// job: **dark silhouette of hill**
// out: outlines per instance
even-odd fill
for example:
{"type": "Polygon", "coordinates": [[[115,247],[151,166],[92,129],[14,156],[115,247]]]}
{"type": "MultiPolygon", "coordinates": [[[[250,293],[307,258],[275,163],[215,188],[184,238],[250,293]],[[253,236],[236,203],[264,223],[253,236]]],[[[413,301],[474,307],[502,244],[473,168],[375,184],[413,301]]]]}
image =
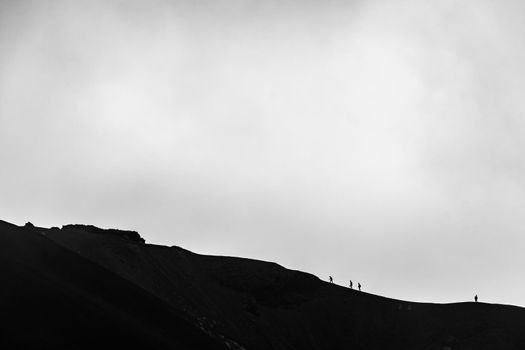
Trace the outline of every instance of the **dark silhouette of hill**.
{"type": "Polygon", "coordinates": [[[47,229],[28,225],[20,227],[0,221],[0,314],[2,321],[0,344],[4,348],[70,348],[131,347],[154,349],[428,349],[525,349],[525,310],[519,307],[481,303],[431,304],[394,300],[327,283],[310,274],[286,269],[275,263],[240,258],[199,255],[178,247],[168,247],[148,244],[134,231],[106,230],[84,225],[67,225],[62,228],[47,229]]]}

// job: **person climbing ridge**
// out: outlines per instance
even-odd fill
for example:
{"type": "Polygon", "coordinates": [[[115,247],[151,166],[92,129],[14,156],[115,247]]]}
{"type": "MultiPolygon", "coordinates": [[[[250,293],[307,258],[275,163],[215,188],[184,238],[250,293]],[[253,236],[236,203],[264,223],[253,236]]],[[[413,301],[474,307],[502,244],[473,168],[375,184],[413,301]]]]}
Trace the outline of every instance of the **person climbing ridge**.
{"type": "Polygon", "coordinates": [[[332,283],[333,283],[333,279],[332,276],[329,276],[329,282],[332,283]]]}
{"type": "Polygon", "coordinates": [[[353,284],[352,280],[350,280],[349,287],[351,289],[353,289],[353,284]]]}
{"type": "Polygon", "coordinates": [[[475,295],[474,299],[477,304],[478,301],[478,297],[479,296],[475,295]]]}
{"type": "Polygon", "coordinates": [[[361,285],[362,284],[358,283],[358,288],[360,292],[361,290],[361,285]]]}

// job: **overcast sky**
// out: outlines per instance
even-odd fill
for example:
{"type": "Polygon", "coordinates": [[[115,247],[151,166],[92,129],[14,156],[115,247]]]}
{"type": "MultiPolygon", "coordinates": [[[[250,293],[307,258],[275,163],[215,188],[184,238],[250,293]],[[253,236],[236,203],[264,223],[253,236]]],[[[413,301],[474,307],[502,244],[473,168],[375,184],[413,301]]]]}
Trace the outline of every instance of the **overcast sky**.
{"type": "Polygon", "coordinates": [[[372,293],[416,301],[447,302],[471,300],[476,292],[482,301],[525,305],[525,192],[525,2],[472,0],[460,1],[375,0],[357,1],[245,0],[117,1],[52,1],[0,0],[0,219],[20,224],[30,221],[42,227],[76,223],[137,230],[151,243],[181,246],[199,253],[242,256],[272,261],[347,285],[350,278],[372,293]]]}

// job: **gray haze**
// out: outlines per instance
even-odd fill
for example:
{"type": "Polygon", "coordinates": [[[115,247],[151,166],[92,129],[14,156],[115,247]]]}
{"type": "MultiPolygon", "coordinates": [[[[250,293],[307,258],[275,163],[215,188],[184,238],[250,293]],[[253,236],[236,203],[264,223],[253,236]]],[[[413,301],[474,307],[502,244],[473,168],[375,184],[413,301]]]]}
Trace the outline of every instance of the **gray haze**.
{"type": "Polygon", "coordinates": [[[482,301],[525,305],[524,263],[525,229],[525,3],[518,1],[405,1],[193,0],[171,1],[0,1],[0,219],[22,224],[27,221],[44,226],[80,223],[139,230],[148,242],[181,246],[200,253],[243,256],[279,262],[286,267],[308,271],[324,279],[331,274],[337,283],[361,282],[366,291],[409,300],[444,302],[471,300],[476,292],[482,301]]]}

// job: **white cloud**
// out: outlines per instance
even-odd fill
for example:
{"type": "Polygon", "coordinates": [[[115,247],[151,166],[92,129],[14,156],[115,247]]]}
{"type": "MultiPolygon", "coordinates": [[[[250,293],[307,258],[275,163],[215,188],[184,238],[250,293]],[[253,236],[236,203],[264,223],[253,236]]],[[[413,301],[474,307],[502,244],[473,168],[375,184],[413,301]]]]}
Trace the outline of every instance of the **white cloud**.
{"type": "MultiPolygon", "coordinates": [[[[522,202],[523,76],[523,23],[517,2],[465,2],[373,1],[352,3],[254,2],[57,2],[52,6],[23,1],[4,6],[0,39],[0,155],[7,171],[0,172],[3,219],[55,225],[73,221],[141,229],[152,242],[186,245],[196,251],[245,255],[274,260],[323,275],[330,269],[334,275],[359,274],[381,293],[406,298],[451,300],[483,280],[486,275],[461,283],[461,275],[475,273],[476,266],[482,266],[494,277],[503,271],[516,272],[507,266],[520,240],[522,202]],[[458,284],[441,296],[434,291],[437,283],[422,287],[420,280],[423,275],[458,284]],[[400,276],[406,271],[405,287],[394,287],[390,276],[400,276]],[[495,241],[508,242],[495,251],[495,241]]],[[[507,293],[498,300],[524,304],[517,294],[507,293]]],[[[496,298],[495,288],[483,287],[496,298]]]]}

